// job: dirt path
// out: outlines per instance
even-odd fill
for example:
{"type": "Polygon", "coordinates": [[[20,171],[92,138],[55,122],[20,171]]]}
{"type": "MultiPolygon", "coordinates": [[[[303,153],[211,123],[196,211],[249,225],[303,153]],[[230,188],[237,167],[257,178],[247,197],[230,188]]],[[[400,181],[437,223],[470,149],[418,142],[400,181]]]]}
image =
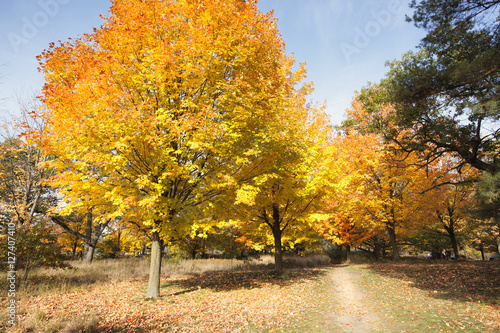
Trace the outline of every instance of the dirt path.
{"type": "Polygon", "coordinates": [[[332,282],[332,291],[337,299],[339,306],[331,315],[330,320],[337,322],[341,328],[341,332],[358,333],[372,332],[376,328],[379,321],[378,317],[371,309],[364,298],[364,294],[362,288],[364,273],[350,269],[348,266],[338,266],[329,274],[332,282]]]}

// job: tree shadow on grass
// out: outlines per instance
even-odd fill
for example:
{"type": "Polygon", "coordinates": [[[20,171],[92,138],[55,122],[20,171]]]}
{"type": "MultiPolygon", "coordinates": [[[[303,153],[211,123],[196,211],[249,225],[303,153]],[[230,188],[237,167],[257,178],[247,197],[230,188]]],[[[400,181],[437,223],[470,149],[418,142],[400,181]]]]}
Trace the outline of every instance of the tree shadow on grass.
{"type": "Polygon", "coordinates": [[[274,285],[278,285],[282,287],[287,286],[307,280],[317,278],[328,273],[324,269],[316,268],[302,268],[300,269],[287,269],[281,274],[271,270],[228,271],[208,272],[200,274],[195,274],[182,278],[164,283],[161,288],[179,290],[174,292],[166,292],[165,294],[171,296],[187,293],[201,289],[207,289],[218,292],[246,289],[251,289],[260,288],[270,284],[274,285]]]}
{"type": "Polygon", "coordinates": [[[482,262],[476,261],[472,262],[436,261],[423,261],[416,263],[376,263],[369,265],[369,268],[376,273],[398,279],[406,282],[410,282],[413,286],[422,290],[429,291],[433,297],[462,301],[480,302],[500,308],[500,262],[482,262]]]}

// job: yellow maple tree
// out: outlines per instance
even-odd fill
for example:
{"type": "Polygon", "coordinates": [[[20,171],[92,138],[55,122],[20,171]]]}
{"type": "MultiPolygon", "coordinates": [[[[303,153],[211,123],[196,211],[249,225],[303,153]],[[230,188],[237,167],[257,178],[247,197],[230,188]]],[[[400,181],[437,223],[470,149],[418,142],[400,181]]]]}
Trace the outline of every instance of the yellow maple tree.
{"type": "Polygon", "coordinates": [[[256,175],[235,188],[233,207],[234,218],[238,220],[243,232],[251,241],[254,248],[261,249],[271,243],[275,256],[275,269],[279,272],[283,270],[282,252],[284,243],[293,248],[294,244],[306,242],[316,235],[312,227],[317,217],[317,208],[322,205],[322,199],[328,188],[327,178],[325,176],[328,172],[323,165],[323,159],[327,153],[328,143],[331,134],[328,119],[321,108],[307,103],[306,98],[310,91],[310,85],[306,85],[299,89],[294,88],[296,81],[285,86],[289,89],[280,95],[286,96],[282,103],[273,105],[279,121],[266,124],[266,140],[262,141],[256,154],[254,163],[249,164],[256,175]]]}
{"type": "Polygon", "coordinates": [[[277,30],[275,17],[259,12],[256,0],[164,0],[114,0],[103,25],[92,33],[50,47],[39,56],[40,68],[46,79],[42,97],[47,109],[41,116],[47,123],[46,135],[39,138],[46,153],[58,156],[50,164],[59,171],[56,182],[66,200],[60,211],[69,211],[82,204],[81,193],[85,194],[85,205],[93,207],[107,206],[100,213],[103,219],[117,219],[138,221],[151,227],[152,256],[147,298],[160,296],[161,241],[171,234],[182,234],[194,223],[204,223],[211,215],[211,200],[242,177],[240,170],[259,149],[259,142],[267,138],[263,126],[277,120],[273,105],[281,103],[283,86],[290,83],[292,60],[284,55],[284,44],[277,30]]]}

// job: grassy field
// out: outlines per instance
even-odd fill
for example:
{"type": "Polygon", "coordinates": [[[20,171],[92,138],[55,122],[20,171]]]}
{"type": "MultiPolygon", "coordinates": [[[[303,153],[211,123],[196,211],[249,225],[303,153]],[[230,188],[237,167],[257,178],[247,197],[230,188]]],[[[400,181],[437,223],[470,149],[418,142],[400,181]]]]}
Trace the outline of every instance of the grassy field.
{"type": "Polygon", "coordinates": [[[365,289],[371,303],[376,306],[378,311],[383,319],[378,331],[385,332],[500,332],[500,264],[487,262],[424,262],[418,263],[397,263],[373,264],[364,268],[352,267],[356,270],[365,270],[368,274],[365,289]]]}
{"type": "MultiPolygon", "coordinates": [[[[272,258],[268,257],[246,261],[232,260],[183,260],[164,264],[162,272],[161,298],[153,300],[143,298],[147,282],[148,263],[146,259],[129,259],[97,261],[90,266],[75,265],[75,270],[37,270],[17,293],[18,309],[18,323],[15,327],[7,326],[7,311],[0,314],[0,331],[13,332],[356,332],[362,327],[366,332],[495,332],[500,330],[500,262],[415,262],[329,265],[327,256],[286,259],[287,268],[281,276],[272,271],[272,258]]],[[[1,301],[2,309],[7,307],[5,293],[1,301]]]]}

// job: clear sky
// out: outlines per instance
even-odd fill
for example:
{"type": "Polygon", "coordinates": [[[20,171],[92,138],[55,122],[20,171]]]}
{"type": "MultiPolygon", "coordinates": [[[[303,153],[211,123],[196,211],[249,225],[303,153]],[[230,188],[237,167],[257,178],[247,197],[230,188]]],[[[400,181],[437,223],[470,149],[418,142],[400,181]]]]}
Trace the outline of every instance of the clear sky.
{"type": "MultiPolygon", "coordinates": [[[[264,13],[273,10],[278,20],[278,27],[286,43],[287,53],[294,53],[298,62],[305,62],[308,70],[308,81],[313,81],[316,87],[311,100],[327,104],[327,111],[335,125],[341,122],[355,92],[370,82],[378,82],[387,71],[385,61],[399,58],[405,52],[414,48],[425,34],[423,30],[415,28],[412,23],[405,22],[405,14],[411,15],[407,0],[259,0],[259,7],[264,13]]],[[[0,97],[1,123],[7,118],[7,114],[16,114],[19,110],[15,99],[25,99],[40,91],[44,81],[42,76],[37,70],[38,64],[36,58],[50,43],[77,37],[101,25],[100,14],[107,14],[110,4],[109,0],[0,0],[0,97]]]]}

